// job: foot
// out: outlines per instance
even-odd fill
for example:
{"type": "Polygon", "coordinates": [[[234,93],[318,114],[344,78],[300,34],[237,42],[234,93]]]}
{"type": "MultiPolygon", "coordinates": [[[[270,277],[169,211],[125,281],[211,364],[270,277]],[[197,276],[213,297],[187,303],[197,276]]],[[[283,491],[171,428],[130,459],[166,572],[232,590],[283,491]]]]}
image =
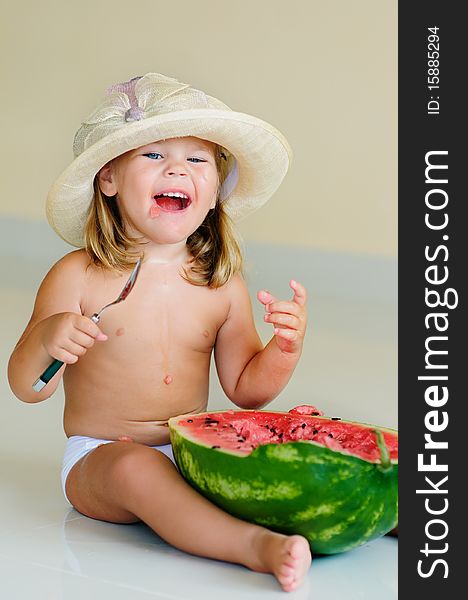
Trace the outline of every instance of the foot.
{"type": "Polygon", "coordinates": [[[302,583],[311,563],[311,555],[308,541],[303,537],[299,535],[287,536],[269,531],[263,532],[259,547],[260,549],[259,555],[260,563],[255,570],[272,573],[277,579],[283,590],[289,592],[298,589],[302,583]]]}

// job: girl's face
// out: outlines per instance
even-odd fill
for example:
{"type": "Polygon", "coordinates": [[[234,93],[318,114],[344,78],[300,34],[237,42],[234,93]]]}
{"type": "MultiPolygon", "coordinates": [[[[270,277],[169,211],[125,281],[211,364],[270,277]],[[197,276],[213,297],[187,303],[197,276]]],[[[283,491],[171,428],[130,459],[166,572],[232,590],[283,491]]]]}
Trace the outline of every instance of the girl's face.
{"type": "Polygon", "coordinates": [[[209,210],[215,206],[218,186],[218,174],[214,155],[215,143],[194,137],[181,137],[155,142],[128,152],[115,159],[102,168],[98,175],[98,179],[101,190],[106,196],[115,196],[129,235],[138,237],[142,235],[146,240],[159,244],[171,244],[184,241],[198,228],[205,218],[209,210]]]}

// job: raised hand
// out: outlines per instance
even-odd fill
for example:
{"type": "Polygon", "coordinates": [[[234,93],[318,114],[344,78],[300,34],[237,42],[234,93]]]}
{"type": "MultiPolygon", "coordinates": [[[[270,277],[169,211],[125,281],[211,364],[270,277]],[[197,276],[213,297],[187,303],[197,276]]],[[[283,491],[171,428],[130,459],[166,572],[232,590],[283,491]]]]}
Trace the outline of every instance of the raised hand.
{"type": "Polygon", "coordinates": [[[291,301],[281,301],[276,298],[268,291],[262,290],[257,293],[257,298],[265,307],[266,313],[264,317],[265,321],[274,325],[274,333],[278,347],[281,351],[289,353],[300,353],[301,351],[307,323],[307,312],[306,308],[307,294],[306,289],[297,281],[291,280],[289,284],[294,293],[293,297],[291,301]]]}

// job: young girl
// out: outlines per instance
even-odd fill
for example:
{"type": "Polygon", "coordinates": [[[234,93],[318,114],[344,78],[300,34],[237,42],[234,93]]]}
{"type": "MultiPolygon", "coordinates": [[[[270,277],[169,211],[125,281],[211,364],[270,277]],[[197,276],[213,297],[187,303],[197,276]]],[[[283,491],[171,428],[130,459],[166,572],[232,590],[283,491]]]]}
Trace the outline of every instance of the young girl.
{"type": "Polygon", "coordinates": [[[254,570],[274,574],[286,592],[299,587],[311,563],[309,545],[301,535],[286,536],[237,519],[220,510],[188,486],[173,463],[167,421],[172,416],[203,411],[207,407],[210,358],[213,351],[220,382],[228,398],[240,408],[261,408],[274,399],[287,383],[300,357],[306,326],[306,292],[301,284],[291,279],[292,301],[279,301],[266,291],[260,291],[257,298],[266,307],[265,320],[274,326],[273,337],[264,348],[255,329],[248,292],[241,276],[241,254],[229,223],[264,204],[279,186],[289,166],[290,148],[280,133],[262,120],[231,110],[218,100],[171,78],[151,73],[111,87],[102,105],[84,122],[74,138],[75,159],[52,187],[47,204],[49,223],[63,239],[80,248],[58,261],[47,274],[38,292],[32,316],[8,363],[11,390],[24,402],[35,403],[51,397],[63,375],[65,395],[64,428],[68,439],[61,477],[65,496],[78,511],[92,518],[119,523],[144,521],[165,540],[186,552],[241,564],[254,570]],[[107,310],[98,327],[89,317],[118,296],[140,255],[144,257],[137,282],[126,300],[107,310]],[[40,392],[31,387],[53,358],[65,364],[40,392]]]}

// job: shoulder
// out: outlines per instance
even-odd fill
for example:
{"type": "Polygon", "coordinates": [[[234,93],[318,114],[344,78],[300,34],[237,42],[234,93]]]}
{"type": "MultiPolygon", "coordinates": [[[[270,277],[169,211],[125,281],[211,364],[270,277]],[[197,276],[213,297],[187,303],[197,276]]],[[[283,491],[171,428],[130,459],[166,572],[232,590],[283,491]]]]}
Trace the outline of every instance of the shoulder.
{"type": "Polygon", "coordinates": [[[36,299],[36,309],[43,305],[48,306],[62,303],[66,306],[61,310],[73,310],[78,311],[84,286],[88,268],[91,263],[91,260],[85,250],[77,250],[71,252],[63,257],[54,264],[44,278],[39,288],[36,299]]]}
{"type": "Polygon", "coordinates": [[[247,285],[244,278],[240,273],[235,273],[223,287],[226,287],[229,291],[233,293],[246,292],[247,290],[247,285]]]}
{"type": "Polygon", "coordinates": [[[227,301],[228,309],[227,319],[231,320],[238,317],[240,315],[247,315],[251,313],[252,308],[247,284],[241,274],[235,274],[223,287],[223,292],[227,301]]]}
{"type": "Polygon", "coordinates": [[[90,259],[84,250],[77,250],[66,255],[55,263],[44,278],[39,288],[35,299],[33,311],[28,324],[20,340],[21,341],[36,324],[51,315],[63,312],[71,312],[80,313],[83,283],[87,267],[90,263],[90,259]]]}
{"type": "Polygon", "coordinates": [[[91,263],[91,259],[87,253],[84,249],[80,249],[71,252],[65,255],[60,259],[53,265],[52,269],[64,269],[77,271],[78,270],[85,270],[91,263]]]}
{"type": "Polygon", "coordinates": [[[226,298],[232,301],[241,297],[248,297],[248,289],[245,281],[241,274],[237,273],[231,277],[228,282],[224,284],[221,288],[217,288],[226,296],[226,298]]]}
{"type": "Polygon", "coordinates": [[[91,263],[91,261],[86,251],[81,249],[81,250],[72,251],[57,261],[51,268],[44,279],[43,284],[51,283],[57,281],[65,282],[64,281],[70,282],[78,280],[82,281],[86,274],[86,272],[91,263]]]}

